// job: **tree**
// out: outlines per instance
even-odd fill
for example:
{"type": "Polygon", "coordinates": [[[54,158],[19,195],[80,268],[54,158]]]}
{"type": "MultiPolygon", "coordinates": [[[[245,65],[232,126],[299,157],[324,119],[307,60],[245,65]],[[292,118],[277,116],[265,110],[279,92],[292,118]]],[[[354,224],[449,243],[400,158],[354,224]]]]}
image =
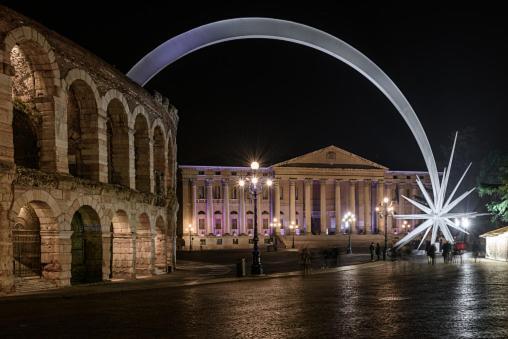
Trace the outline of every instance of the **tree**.
{"type": "Polygon", "coordinates": [[[497,221],[508,222],[508,153],[491,152],[483,162],[478,180],[479,186],[479,193],[480,197],[487,197],[490,199],[486,204],[487,210],[493,214],[493,221],[497,221]]]}

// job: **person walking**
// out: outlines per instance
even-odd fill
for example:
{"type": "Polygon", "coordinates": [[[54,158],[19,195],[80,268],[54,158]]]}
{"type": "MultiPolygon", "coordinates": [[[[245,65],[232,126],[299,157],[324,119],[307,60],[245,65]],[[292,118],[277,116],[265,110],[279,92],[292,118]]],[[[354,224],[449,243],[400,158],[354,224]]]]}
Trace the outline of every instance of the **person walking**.
{"type": "Polygon", "coordinates": [[[380,243],[377,243],[375,249],[375,253],[377,257],[378,262],[380,260],[381,248],[379,244],[380,243]]]}
{"type": "Polygon", "coordinates": [[[302,249],[301,258],[302,263],[304,268],[304,275],[308,275],[311,274],[311,254],[308,248],[306,247],[302,249]]]}
{"type": "Polygon", "coordinates": [[[450,248],[451,246],[449,242],[447,242],[443,245],[442,250],[442,254],[444,261],[444,263],[448,263],[449,262],[448,257],[449,259],[450,248]]]}
{"type": "Polygon", "coordinates": [[[369,247],[369,248],[371,259],[372,262],[374,259],[374,255],[375,247],[373,242],[372,241],[369,247]]]}
{"type": "Polygon", "coordinates": [[[433,265],[435,264],[435,260],[436,246],[433,244],[432,243],[429,250],[431,259],[432,266],[433,265]]]}
{"type": "Polygon", "coordinates": [[[474,258],[474,262],[476,263],[479,255],[479,247],[477,242],[475,241],[474,240],[472,247],[472,253],[474,258]]]}
{"type": "Polygon", "coordinates": [[[430,241],[426,241],[425,251],[427,255],[427,261],[429,265],[431,262],[430,245],[430,241]]]}

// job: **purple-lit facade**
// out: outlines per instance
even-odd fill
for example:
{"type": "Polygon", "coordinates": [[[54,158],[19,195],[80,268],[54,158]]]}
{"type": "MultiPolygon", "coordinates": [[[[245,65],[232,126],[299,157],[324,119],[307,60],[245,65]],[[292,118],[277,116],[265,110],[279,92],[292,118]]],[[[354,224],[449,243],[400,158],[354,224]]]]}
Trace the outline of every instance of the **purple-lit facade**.
{"type": "MultiPolygon", "coordinates": [[[[375,208],[385,195],[395,201],[397,214],[415,213],[415,208],[403,199],[402,195],[413,197],[419,194],[416,182],[417,175],[427,183],[430,181],[427,172],[405,171],[392,171],[385,167],[334,146],[330,146],[275,165],[260,168],[259,176],[272,178],[274,183],[271,187],[265,186],[258,198],[258,214],[254,216],[253,200],[247,190],[239,186],[238,181],[252,173],[250,167],[204,166],[179,166],[181,212],[179,220],[179,232],[187,244],[189,239],[189,225],[194,236],[193,245],[203,248],[233,248],[248,244],[248,238],[253,232],[254,220],[256,216],[260,236],[268,237],[274,232],[281,235],[288,235],[291,222],[296,225],[296,234],[340,235],[346,231],[341,221],[343,214],[349,211],[355,214],[357,221],[353,228],[354,234],[375,234],[384,231],[385,221],[377,217],[375,208]]],[[[389,234],[399,234],[408,231],[402,228],[404,220],[393,220],[389,218],[388,223],[389,234]]],[[[410,229],[415,226],[414,221],[408,221],[410,229]]]]}

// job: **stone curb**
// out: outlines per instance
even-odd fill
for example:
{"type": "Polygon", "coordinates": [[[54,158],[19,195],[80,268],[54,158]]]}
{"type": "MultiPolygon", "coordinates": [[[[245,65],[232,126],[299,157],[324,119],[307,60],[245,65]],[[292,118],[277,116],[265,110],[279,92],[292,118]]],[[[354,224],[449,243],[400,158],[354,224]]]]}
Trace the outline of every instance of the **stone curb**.
{"type": "MultiPolygon", "coordinates": [[[[165,288],[192,287],[204,285],[238,282],[243,282],[270,279],[303,276],[303,271],[292,271],[288,272],[276,273],[258,276],[234,277],[218,278],[206,280],[198,280],[190,282],[178,282],[166,281],[164,278],[147,280],[143,279],[100,283],[96,284],[84,285],[77,287],[68,287],[49,290],[37,291],[22,293],[16,293],[0,297],[0,302],[54,298],[70,298],[96,294],[128,292],[133,291],[140,291],[165,288]],[[148,286],[140,284],[143,280],[155,282],[148,286]],[[93,287],[106,287],[98,290],[93,287]]],[[[309,276],[333,273],[352,270],[359,268],[381,266],[386,263],[381,261],[373,262],[369,262],[371,261],[339,267],[316,270],[313,270],[309,276]]]]}

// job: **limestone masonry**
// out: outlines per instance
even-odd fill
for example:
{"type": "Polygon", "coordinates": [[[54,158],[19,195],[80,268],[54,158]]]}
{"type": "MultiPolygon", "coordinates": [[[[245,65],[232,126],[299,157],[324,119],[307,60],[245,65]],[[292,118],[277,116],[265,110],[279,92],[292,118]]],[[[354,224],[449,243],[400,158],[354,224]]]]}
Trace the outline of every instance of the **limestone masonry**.
{"type": "Polygon", "coordinates": [[[102,60],[58,34],[15,12],[0,5],[0,292],[11,292],[28,281],[40,288],[162,273],[174,268],[174,245],[178,205],[175,193],[177,111],[161,94],[152,95],[102,60]]]}

